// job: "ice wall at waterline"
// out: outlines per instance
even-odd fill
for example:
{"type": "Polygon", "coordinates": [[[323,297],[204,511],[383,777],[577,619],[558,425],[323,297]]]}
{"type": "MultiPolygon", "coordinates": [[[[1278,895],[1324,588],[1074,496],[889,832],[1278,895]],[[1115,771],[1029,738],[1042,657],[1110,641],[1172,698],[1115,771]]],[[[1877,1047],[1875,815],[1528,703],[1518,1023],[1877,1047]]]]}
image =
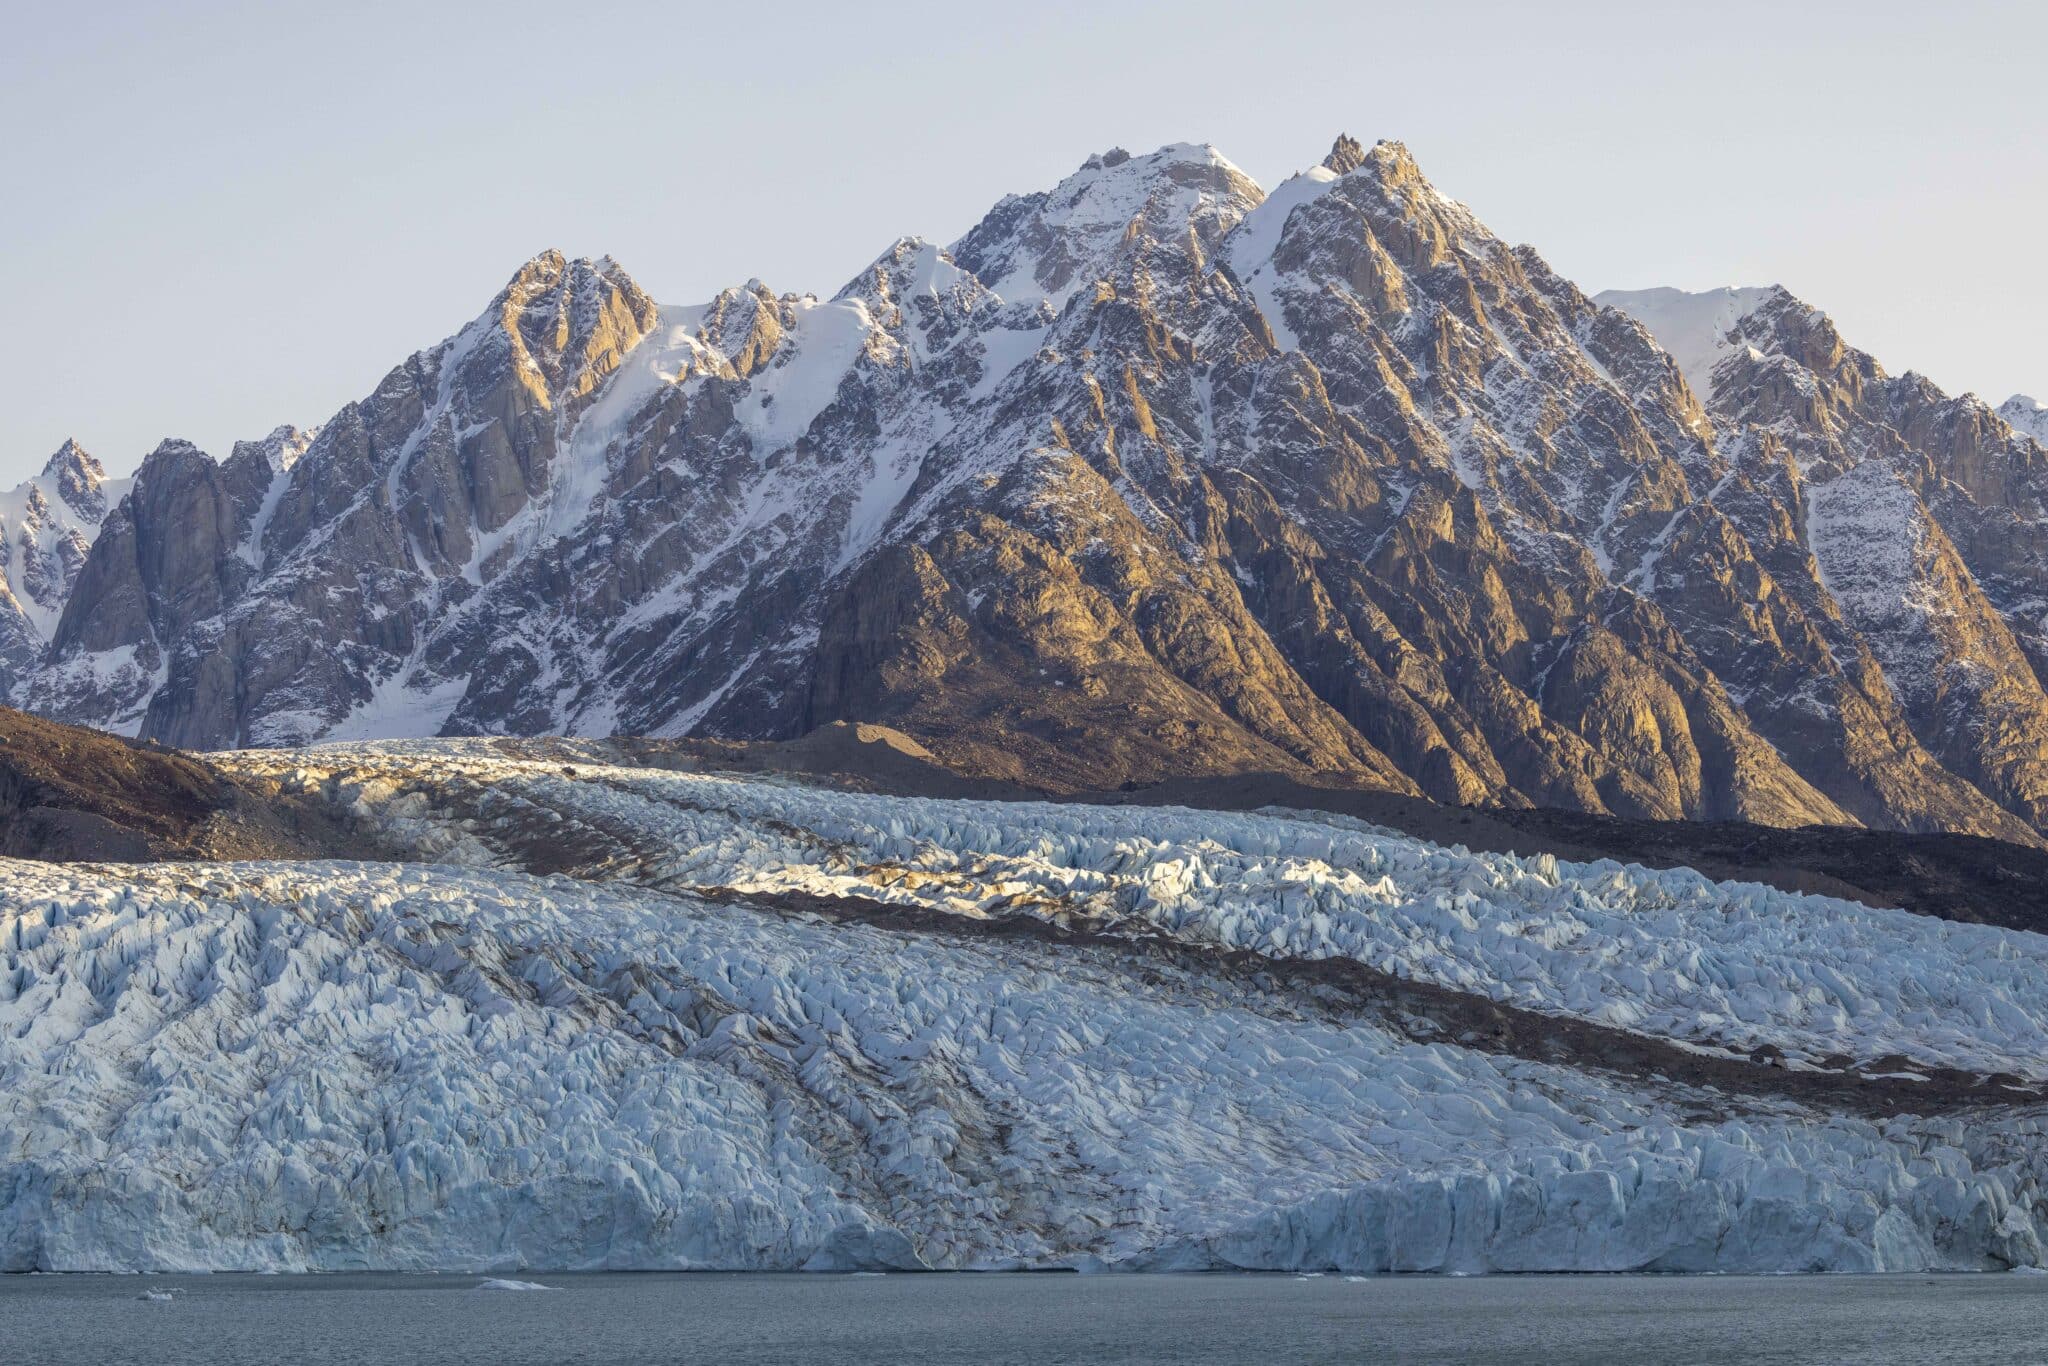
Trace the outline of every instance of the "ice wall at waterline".
{"type": "MultiPolygon", "coordinates": [[[[1348,1271],[1997,1269],[2043,1261],[2038,1189],[2048,1145],[2037,1109],[2010,1104],[1935,1118],[1849,1115],[1412,1038],[1397,1019],[1326,997],[1219,952],[1218,918],[1174,917],[1116,888],[1204,850],[1178,884],[1194,904],[1254,899],[1309,927],[1335,903],[1292,905],[1258,877],[1342,885],[1371,847],[1402,896],[1363,895],[1348,915],[1396,930],[1431,913],[1426,878],[1472,893],[1468,915],[1518,916],[1524,938],[1551,944],[1545,981],[1610,968],[1619,951],[1569,918],[1588,913],[1582,893],[1507,902],[1463,854],[1318,820],[1173,811],[932,803],[818,792],[783,783],[503,760],[483,745],[312,751],[273,759],[442,856],[511,862],[517,830],[547,822],[601,854],[599,831],[674,855],[569,877],[455,864],[0,865],[0,1264],[13,1269],[796,1267],[1340,1268],[1348,1271]],[[914,929],[771,908],[776,880],[926,904],[914,929]],[[1102,937],[1003,932],[1030,890],[1045,913],[1094,920],[1102,937]],[[468,770],[507,803],[497,816],[456,814],[468,770]],[[1005,849],[1069,880],[1065,902],[997,857],[1005,849]]],[[[2028,1072],[2025,1028],[2003,1012],[1941,1013],[1942,983],[2000,968],[2015,993],[2048,942],[1992,930],[2004,947],[1943,955],[1928,937],[1913,989],[1864,990],[1868,1050],[1950,1029],[1945,1055],[2028,1072]]],[[[1851,971],[1854,945],[1925,923],[1816,898],[1791,898],[1815,963],[1851,971]]],[[[1795,1039],[1769,941],[1752,929],[1701,949],[1773,1002],[1756,1026],[1795,1039]]],[[[1671,931],[1762,915],[1761,892],[1704,885],[1658,903],[1671,931]]],[[[1671,875],[1561,865],[1524,876],[1636,885],[1645,899],[1671,875]]],[[[1474,935],[1476,972],[1503,953],[1499,936],[1474,935]]],[[[1276,959],[1322,940],[1259,945],[1276,959]]]]}

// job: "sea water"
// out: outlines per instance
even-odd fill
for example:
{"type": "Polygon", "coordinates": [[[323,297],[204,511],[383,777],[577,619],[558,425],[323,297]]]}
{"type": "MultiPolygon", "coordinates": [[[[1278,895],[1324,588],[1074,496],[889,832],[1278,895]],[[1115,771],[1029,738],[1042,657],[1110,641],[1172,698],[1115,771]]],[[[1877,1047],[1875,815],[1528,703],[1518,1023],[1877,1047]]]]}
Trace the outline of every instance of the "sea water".
{"type": "Polygon", "coordinates": [[[2048,1278],[2011,1275],[1819,1277],[1438,1277],[1252,1276],[545,1274],[522,1276],[332,1274],[317,1276],[0,1276],[0,1349],[12,1363],[192,1363],[730,1363],[812,1361],[863,1363],[1304,1362],[2024,1362],[2048,1352],[2048,1278]]]}

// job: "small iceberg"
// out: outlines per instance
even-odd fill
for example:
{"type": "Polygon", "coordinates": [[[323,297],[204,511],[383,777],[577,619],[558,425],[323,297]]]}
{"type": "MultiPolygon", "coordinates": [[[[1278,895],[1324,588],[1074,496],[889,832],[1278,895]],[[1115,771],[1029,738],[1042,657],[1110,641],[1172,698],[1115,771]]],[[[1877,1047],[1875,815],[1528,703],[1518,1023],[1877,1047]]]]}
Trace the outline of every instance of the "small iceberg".
{"type": "Polygon", "coordinates": [[[139,1301],[156,1302],[173,1302],[175,1297],[175,1290],[149,1290],[145,1289],[136,1297],[139,1301]]]}
{"type": "Polygon", "coordinates": [[[556,1288],[538,1283],[513,1279],[488,1278],[474,1288],[479,1291],[549,1291],[556,1288]]]}

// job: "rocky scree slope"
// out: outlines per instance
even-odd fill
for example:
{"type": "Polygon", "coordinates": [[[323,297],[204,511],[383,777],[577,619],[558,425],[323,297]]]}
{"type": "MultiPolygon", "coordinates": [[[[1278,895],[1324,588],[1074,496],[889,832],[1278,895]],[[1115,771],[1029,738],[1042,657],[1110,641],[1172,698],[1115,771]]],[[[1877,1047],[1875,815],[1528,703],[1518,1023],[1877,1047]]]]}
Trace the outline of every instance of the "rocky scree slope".
{"type": "Polygon", "coordinates": [[[962,772],[1071,789],[1249,769],[1470,803],[1553,806],[1639,818],[1869,825],[2039,839],[2043,703],[2032,511],[2040,448],[1981,405],[1883,377],[1776,294],[1730,300],[1703,343],[1713,357],[1738,323],[1753,341],[1707,374],[1623,309],[1600,305],[1431,186],[1403,147],[1340,139],[1325,161],[1267,193],[1207,146],[1099,155],[1051,190],[1006,198],[951,248],[904,238],[830,299],[777,293],[756,280],[696,307],[657,306],[613,261],[536,256],[478,318],[308,435],[283,431],[218,463],[175,441],[152,453],[93,540],[36,662],[16,670],[13,699],[48,714],[202,748],[383,736],[496,733],[796,736],[835,719],[889,723],[962,772]],[[1873,519],[1914,532],[1888,540],[1901,565],[1853,562],[1873,519]]]}
{"type": "Polygon", "coordinates": [[[384,853],[318,804],[248,790],[208,759],[0,707],[0,856],[18,859],[113,862],[213,859],[359,857],[384,853]]]}

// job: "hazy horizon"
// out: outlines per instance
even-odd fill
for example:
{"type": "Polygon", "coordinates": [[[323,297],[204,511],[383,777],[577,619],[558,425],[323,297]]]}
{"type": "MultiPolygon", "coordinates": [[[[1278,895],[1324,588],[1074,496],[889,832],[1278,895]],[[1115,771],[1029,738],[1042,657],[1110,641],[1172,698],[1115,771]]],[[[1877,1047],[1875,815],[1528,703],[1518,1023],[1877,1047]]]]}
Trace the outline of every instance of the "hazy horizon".
{"type": "Polygon", "coordinates": [[[13,323],[0,343],[9,392],[0,416],[0,487],[29,474],[69,435],[121,474],[165,436],[187,437],[216,455],[281,423],[320,424],[410,353],[456,331],[539,249],[613,256],[661,302],[690,303],[757,276],[779,291],[831,293],[900,234],[952,241],[1004,194],[1045,188],[1112,144],[1141,152],[1171,141],[1211,142],[1267,188],[1321,158],[1335,134],[1404,140],[1432,180],[1510,240],[1530,243],[1585,290],[1781,283],[1835,317],[1848,339],[1895,372],[1918,369],[1952,392],[2048,397],[2048,273],[1983,268],[2031,262],[2048,196],[2048,162],[2007,150],[2048,144],[2048,103],[2037,96],[2048,16],[2007,5],[1770,7],[1577,4],[1547,15],[1491,3],[1435,16],[1315,3],[1245,12],[1214,3],[976,14],[916,3],[873,21],[832,6],[789,5],[772,18],[638,5],[459,4],[299,10],[213,0],[172,14],[124,1],[73,14],[12,6],[0,106],[19,135],[0,147],[0,180],[18,207],[0,226],[13,323]]]}

